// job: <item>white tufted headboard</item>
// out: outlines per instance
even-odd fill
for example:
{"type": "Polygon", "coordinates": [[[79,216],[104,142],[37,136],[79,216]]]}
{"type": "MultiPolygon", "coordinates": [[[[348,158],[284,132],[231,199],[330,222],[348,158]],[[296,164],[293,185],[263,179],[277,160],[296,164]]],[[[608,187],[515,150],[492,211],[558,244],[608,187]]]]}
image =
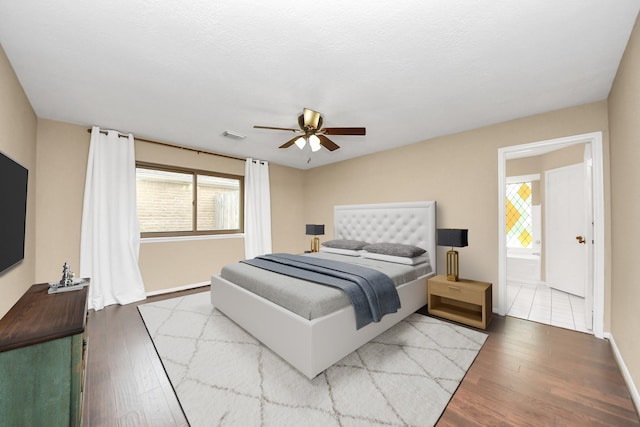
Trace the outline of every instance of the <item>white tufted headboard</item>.
{"type": "Polygon", "coordinates": [[[428,251],[431,264],[435,270],[436,262],[436,201],[416,202],[359,205],[346,205],[334,206],[334,239],[362,240],[371,243],[380,243],[384,242],[408,244],[424,248],[428,251]]]}

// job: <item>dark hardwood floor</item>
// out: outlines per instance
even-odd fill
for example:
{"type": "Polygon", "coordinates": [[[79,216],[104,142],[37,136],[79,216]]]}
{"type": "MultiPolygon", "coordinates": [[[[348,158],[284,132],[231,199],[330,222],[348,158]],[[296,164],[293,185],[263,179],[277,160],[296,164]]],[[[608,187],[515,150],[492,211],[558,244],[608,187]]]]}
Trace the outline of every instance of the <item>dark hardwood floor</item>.
{"type": "MultiPolygon", "coordinates": [[[[440,426],[640,426],[639,418],[612,354],[608,341],[595,338],[590,335],[514,318],[494,316],[488,330],[489,336],[478,356],[438,422],[440,426]]],[[[84,426],[184,426],[188,425],[134,303],[126,306],[110,306],[98,312],[90,311],[88,326],[89,348],[87,366],[84,414],[84,426]]],[[[204,288],[149,298],[144,303],[209,290],[204,288]]]]}
{"type": "Polygon", "coordinates": [[[591,335],[511,317],[495,317],[489,329],[489,336],[440,420],[439,426],[640,426],[639,418],[607,340],[598,339],[591,335]]]}

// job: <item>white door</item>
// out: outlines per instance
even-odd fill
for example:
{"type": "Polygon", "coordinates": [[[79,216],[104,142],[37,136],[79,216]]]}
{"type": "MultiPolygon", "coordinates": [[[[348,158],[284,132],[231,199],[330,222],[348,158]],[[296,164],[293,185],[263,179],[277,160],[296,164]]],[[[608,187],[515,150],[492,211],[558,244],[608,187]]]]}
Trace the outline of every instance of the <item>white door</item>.
{"type": "Polygon", "coordinates": [[[551,170],[545,171],[545,246],[546,282],[550,287],[585,298],[587,248],[586,242],[587,228],[586,220],[585,179],[584,163],[551,170]]]}

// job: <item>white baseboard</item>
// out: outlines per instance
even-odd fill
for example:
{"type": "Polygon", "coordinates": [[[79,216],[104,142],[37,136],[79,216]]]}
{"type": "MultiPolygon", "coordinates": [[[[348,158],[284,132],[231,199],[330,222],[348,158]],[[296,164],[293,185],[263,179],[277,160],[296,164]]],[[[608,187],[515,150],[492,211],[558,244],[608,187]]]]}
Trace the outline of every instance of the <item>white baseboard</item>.
{"type": "Polygon", "coordinates": [[[622,374],[626,384],[631,396],[633,402],[636,408],[636,411],[640,413],[640,395],[636,387],[616,344],[612,334],[609,332],[605,332],[604,337],[609,340],[616,361],[622,374]]]}
{"type": "Polygon", "coordinates": [[[210,285],[210,282],[199,282],[201,283],[190,284],[168,289],[164,289],[156,291],[147,292],[146,295],[147,297],[171,293],[179,291],[188,290],[210,285]]]}

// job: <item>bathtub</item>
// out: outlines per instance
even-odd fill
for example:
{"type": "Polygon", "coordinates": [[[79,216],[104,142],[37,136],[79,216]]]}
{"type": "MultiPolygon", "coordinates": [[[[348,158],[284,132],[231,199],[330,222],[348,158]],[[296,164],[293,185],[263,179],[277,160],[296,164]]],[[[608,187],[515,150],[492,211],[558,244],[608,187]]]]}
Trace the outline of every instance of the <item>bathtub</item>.
{"type": "Polygon", "coordinates": [[[541,284],[541,258],[539,254],[508,249],[507,254],[507,260],[506,264],[507,268],[507,281],[511,282],[536,285],[541,284]]]}

